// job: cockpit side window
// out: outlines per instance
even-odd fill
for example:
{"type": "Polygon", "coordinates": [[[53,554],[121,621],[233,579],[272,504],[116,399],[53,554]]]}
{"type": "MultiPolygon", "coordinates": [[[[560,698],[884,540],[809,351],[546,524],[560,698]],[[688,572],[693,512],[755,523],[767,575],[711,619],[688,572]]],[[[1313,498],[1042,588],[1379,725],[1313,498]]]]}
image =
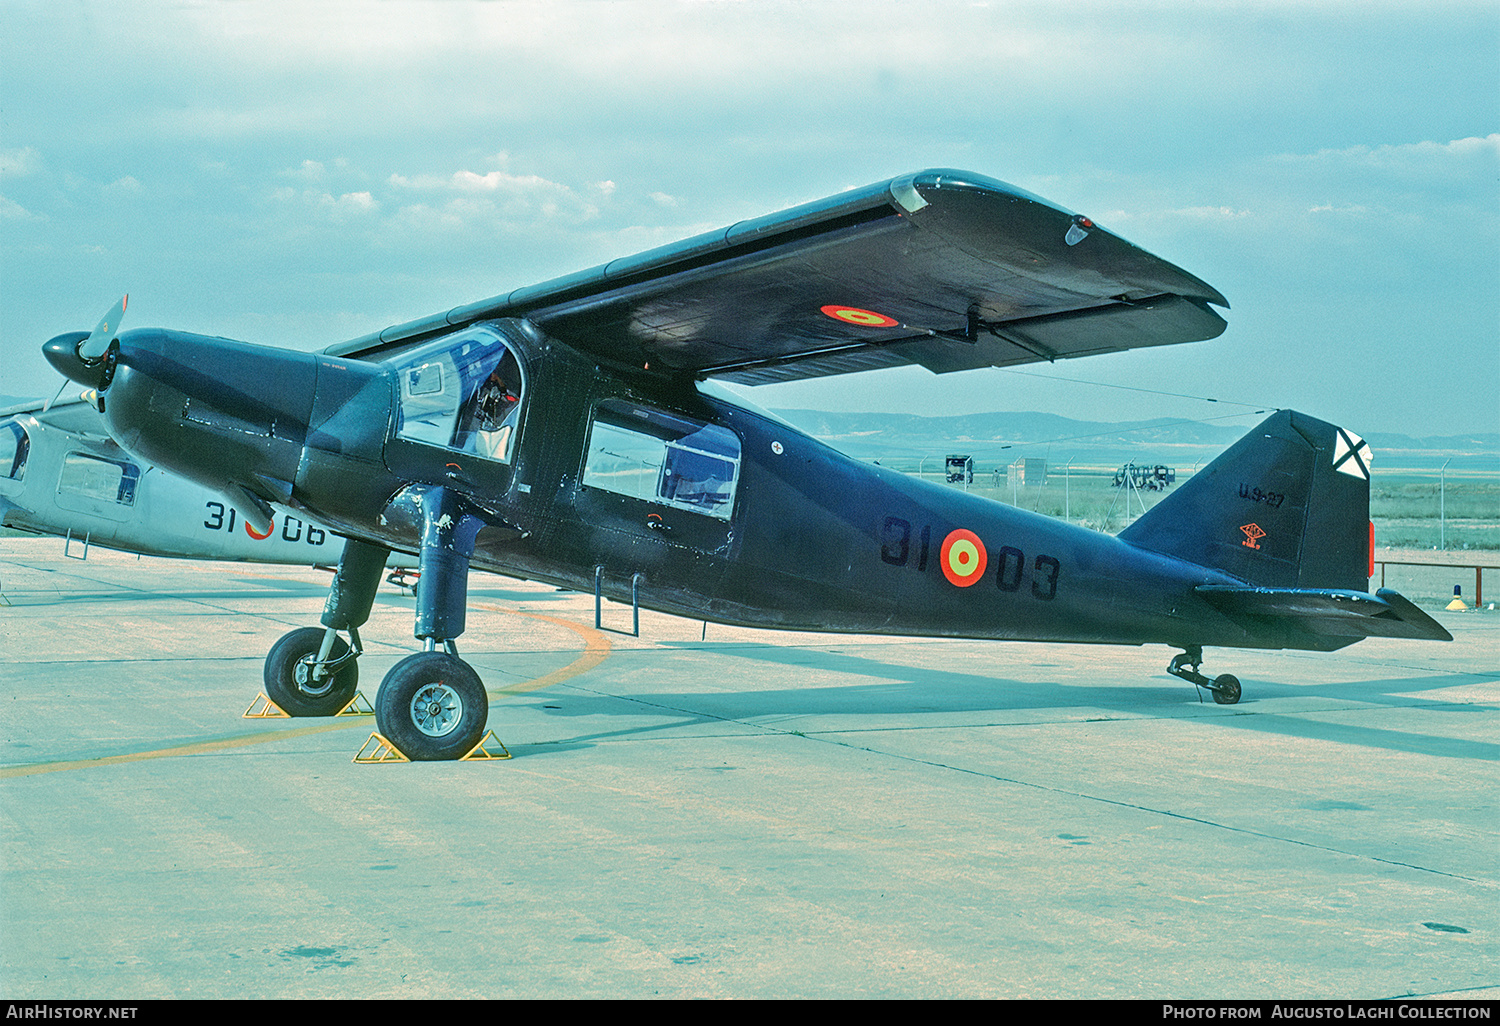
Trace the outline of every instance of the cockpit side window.
{"type": "Polygon", "coordinates": [[[397,435],[405,439],[471,453],[500,462],[512,461],[524,387],[524,375],[517,355],[499,335],[487,329],[474,329],[407,354],[397,368],[400,402],[397,435]]]}
{"type": "Polygon", "coordinates": [[[0,424],[0,478],[23,480],[29,453],[29,435],[17,420],[12,419],[0,424]]]}

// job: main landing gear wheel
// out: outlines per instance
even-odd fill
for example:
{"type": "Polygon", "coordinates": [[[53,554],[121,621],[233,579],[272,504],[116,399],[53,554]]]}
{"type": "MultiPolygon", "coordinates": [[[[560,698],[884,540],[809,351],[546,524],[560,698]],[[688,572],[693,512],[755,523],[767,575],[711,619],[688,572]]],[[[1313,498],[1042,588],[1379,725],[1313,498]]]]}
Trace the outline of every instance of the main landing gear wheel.
{"type": "Polygon", "coordinates": [[[1215,704],[1228,705],[1238,704],[1241,696],[1241,686],[1239,681],[1235,676],[1228,674],[1215,677],[1210,688],[1215,704]]]}
{"type": "Polygon", "coordinates": [[[387,674],[378,692],[375,711],[379,732],[411,761],[435,761],[460,759],[479,743],[486,723],[488,708],[487,694],[477,674],[463,661],[447,653],[434,651],[413,655],[397,663],[387,674]]]}
{"type": "MultiPolygon", "coordinates": [[[[334,716],[354,698],[358,682],[357,660],[350,657],[331,676],[319,676],[315,669],[326,631],[321,628],[302,628],[286,634],[273,646],[265,662],[264,680],[267,697],[290,717],[334,716]]],[[[337,638],[329,655],[330,663],[349,656],[349,645],[337,638]]]]}

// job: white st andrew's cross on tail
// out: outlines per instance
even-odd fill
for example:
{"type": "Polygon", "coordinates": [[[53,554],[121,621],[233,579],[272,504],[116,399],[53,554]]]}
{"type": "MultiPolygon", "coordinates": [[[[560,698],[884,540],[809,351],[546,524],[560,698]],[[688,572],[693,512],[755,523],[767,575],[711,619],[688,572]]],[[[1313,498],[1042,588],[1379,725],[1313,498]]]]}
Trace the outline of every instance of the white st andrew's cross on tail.
{"type": "Polygon", "coordinates": [[[1369,480],[1372,455],[1368,442],[1342,428],[1336,428],[1336,444],[1333,462],[1334,469],[1342,473],[1365,480],[1369,480]]]}

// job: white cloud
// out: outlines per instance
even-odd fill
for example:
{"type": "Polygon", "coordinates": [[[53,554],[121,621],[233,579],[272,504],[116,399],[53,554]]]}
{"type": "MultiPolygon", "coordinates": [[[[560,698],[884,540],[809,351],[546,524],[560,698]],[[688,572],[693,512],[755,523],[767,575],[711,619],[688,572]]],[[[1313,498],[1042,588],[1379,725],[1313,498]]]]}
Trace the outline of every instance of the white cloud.
{"type": "Polygon", "coordinates": [[[38,221],[46,219],[40,215],[34,214],[15,202],[3,196],[0,196],[0,219],[11,220],[38,221]]]}
{"type": "Polygon", "coordinates": [[[40,165],[40,158],[36,150],[29,146],[18,149],[10,149],[0,150],[0,177],[17,177],[32,174],[40,165]]]}
{"type": "MultiPolygon", "coordinates": [[[[501,170],[492,170],[483,173],[462,169],[447,177],[428,174],[409,177],[393,173],[386,182],[392,189],[448,193],[454,197],[445,203],[449,215],[467,223],[501,220],[559,220],[569,223],[579,223],[598,217],[599,208],[566,185],[535,175],[513,175],[501,170]]],[[[606,183],[609,187],[602,192],[607,200],[614,192],[613,183],[606,183]]]]}
{"type": "Polygon", "coordinates": [[[340,195],[334,203],[339,209],[358,212],[369,212],[375,210],[380,206],[369,191],[360,191],[340,195]]]}
{"type": "Polygon", "coordinates": [[[356,215],[377,212],[381,205],[371,192],[364,191],[344,193],[336,196],[327,190],[309,189],[301,191],[288,187],[282,187],[273,192],[273,198],[282,202],[301,201],[305,206],[333,216],[356,215]]]}
{"type": "Polygon", "coordinates": [[[1307,167],[1326,172],[1333,168],[1384,172],[1403,177],[1414,176],[1444,178],[1496,171],[1500,166],[1500,132],[1481,137],[1468,137],[1445,142],[1426,141],[1401,144],[1361,145],[1336,149],[1325,149],[1309,154],[1284,154],[1273,157],[1274,161],[1297,167],[1307,167]]]}
{"type": "Polygon", "coordinates": [[[298,168],[285,171],[284,175],[303,178],[312,181],[319,181],[325,176],[325,165],[318,161],[307,159],[298,168]]]}
{"type": "Polygon", "coordinates": [[[1250,216],[1250,211],[1226,206],[1202,206],[1176,209],[1163,212],[1166,216],[1176,216],[1195,219],[1220,221],[1241,219],[1250,216]]]}
{"type": "Polygon", "coordinates": [[[1252,210],[1227,205],[1206,205],[1165,209],[1121,210],[1108,211],[1095,220],[1107,229],[1112,225],[1123,225],[1162,224],[1174,222],[1182,223],[1233,222],[1252,218],[1252,210]]]}

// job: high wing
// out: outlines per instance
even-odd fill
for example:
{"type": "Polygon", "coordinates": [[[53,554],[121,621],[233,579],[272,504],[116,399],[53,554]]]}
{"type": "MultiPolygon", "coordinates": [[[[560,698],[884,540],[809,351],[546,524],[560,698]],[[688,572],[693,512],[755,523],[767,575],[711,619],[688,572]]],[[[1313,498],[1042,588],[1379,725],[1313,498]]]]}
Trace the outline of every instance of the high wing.
{"type": "Polygon", "coordinates": [[[49,413],[48,423],[74,434],[112,443],[95,407],[77,395],[52,401],[41,399],[28,400],[0,407],[0,419],[25,414],[39,415],[49,413]]]}
{"type": "Polygon", "coordinates": [[[524,316],[548,335],[618,370],[761,384],[903,365],[920,365],[937,373],[1045,361],[1214,338],[1227,326],[1210,305],[1229,306],[1221,294],[1198,278],[1060,207],[1015,187],[963,171],[928,170],[863,188],[394,327],[326,349],[330,355],[373,357],[480,320],[524,316]]]}

